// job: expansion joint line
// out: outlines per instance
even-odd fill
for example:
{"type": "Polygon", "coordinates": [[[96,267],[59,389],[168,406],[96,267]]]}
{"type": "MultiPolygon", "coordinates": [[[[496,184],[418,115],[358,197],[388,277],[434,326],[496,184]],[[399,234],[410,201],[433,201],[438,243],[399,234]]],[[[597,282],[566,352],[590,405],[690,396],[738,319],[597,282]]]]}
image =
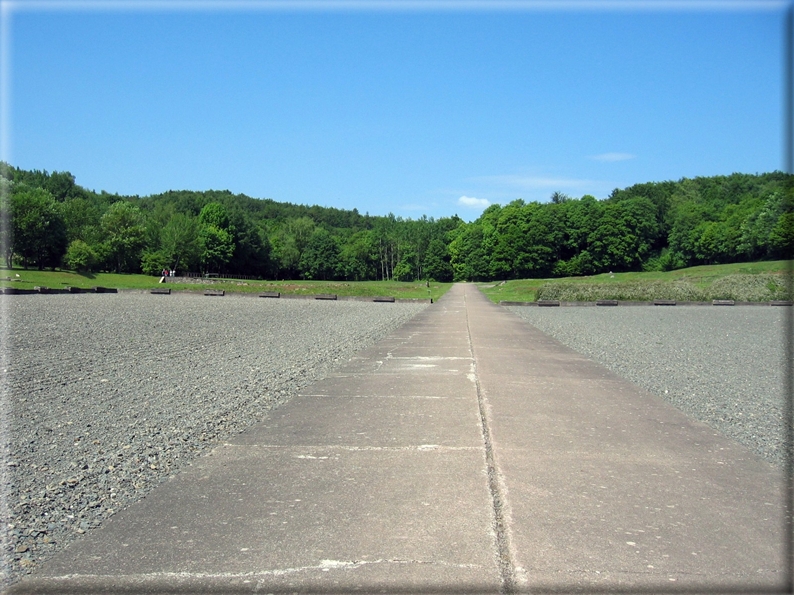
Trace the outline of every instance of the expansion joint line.
{"type": "Polygon", "coordinates": [[[477,362],[473,347],[465,291],[464,293],[464,307],[466,311],[467,338],[472,360],[474,382],[476,388],[482,435],[484,445],[489,489],[492,502],[493,524],[495,535],[498,561],[501,583],[501,594],[506,595],[516,592],[516,586],[514,566],[504,514],[505,499],[495,462],[490,433],[490,428],[485,400],[477,372],[477,362]]]}

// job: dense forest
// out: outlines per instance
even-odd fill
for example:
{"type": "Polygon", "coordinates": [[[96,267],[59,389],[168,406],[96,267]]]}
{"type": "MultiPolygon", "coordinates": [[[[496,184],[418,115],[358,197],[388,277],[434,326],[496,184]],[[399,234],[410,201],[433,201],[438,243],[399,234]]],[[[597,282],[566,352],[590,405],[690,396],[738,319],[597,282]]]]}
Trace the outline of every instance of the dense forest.
{"type": "Polygon", "coordinates": [[[186,272],[275,279],[372,280],[479,280],[586,275],[609,271],[668,270],[694,265],[790,258],[794,244],[794,176],[778,172],[757,175],[741,174],[645,183],[614,191],[603,201],[588,195],[576,199],[555,191],[546,203],[517,201],[488,207],[478,219],[468,224],[458,217],[405,219],[316,206],[297,205],[222,191],[171,191],[145,197],[98,193],[79,186],[70,172],[25,171],[4,163],[0,165],[0,207],[4,222],[1,241],[6,266],[159,274],[165,268],[186,272]]]}

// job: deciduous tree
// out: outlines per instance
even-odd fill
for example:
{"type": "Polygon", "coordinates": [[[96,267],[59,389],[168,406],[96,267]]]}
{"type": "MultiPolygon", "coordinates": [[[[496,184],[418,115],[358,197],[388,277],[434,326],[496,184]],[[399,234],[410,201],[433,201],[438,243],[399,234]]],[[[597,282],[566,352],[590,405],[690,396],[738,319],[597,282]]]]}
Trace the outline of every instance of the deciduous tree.
{"type": "Polygon", "coordinates": [[[28,188],[17,186],[10,199],[12,251],[21,257],[25,268],[32,262],[38,265],[39,269],[48,266],[54,267],[59,264],[66,249],[66,229],[56,202],[50,193],[41,188],[28,188]]]}
{"type": "Polygon", "coordinates": [[[127,201],[120,201],[111,205],[107,212],[101,217],[101,227],[104,234],[109,256],[117,273],[124,272],[137,272],[140,268],[140,258],[144,245],[144,236],[145,232],[143,215],[138,207],[127,201]]]}

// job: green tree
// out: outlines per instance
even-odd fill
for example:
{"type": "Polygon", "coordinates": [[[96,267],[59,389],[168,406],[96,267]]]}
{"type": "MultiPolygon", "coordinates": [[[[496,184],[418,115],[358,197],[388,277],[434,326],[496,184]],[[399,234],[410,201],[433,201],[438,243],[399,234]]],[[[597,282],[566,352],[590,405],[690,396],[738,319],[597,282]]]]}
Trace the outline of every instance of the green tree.
{"type": "Polygon", "coordinates": [[[116,273],[127,272],[137,272],[139,269],[141,253],[145,244],[144,239],[145,231],[143,215],[138,207],[127,201],[120,201],[112,204],[102,217],[100,222],[105,238],[109,258],[116,273]]]}
{"type": "Polygon", "coordinates": [[[596,271],[614,270],[628,270],[634,262],[631,253],[636,239],[616,216],[614,212],[608,211],[603,216],[597,228],[590,234],[588,241],[592,251],[588,251],[593,257],[596,271]]]}
{"type": "Polygon", "coordinates": [[[785,259],[791,259],[794,254],[794,212],[786,212],[781,215],[771,233],[769,238],[770,254],[775,257],[779,257],[785,259]]]}
{"type": "Polygon", "coordinates": [[[271,257],[276,271],[276,276],[280,278],[298,278],[299,274],[300,253],[297,246],[294,235],[290,234],[285,225],[281,227],[270,236],[270,243],[272,247],[271,257]]]}
{"type": "Polygon", "coordinates": [[[433,239],[430,242],[424,258],[423,270],[425,278],[439,282],[448,282],[452,280],[453,276],[453,272],[448,251],[444,243],[439,239],[433,239]]]}
{"type": "Polygon", "coordinates": [[[381,217],[377,218],[373,231],[377,242],[379,261],[379,278],[383,280],[389,280],[393,278],[394,274],[394,268],[399,260],[400,244],[398,231],[399,221],[391,212],[385,217],[381,217]]]}
{"type": "Polygon", "coordinates": [[[148,248],[144,250],[141,259],[141,270],[144,275],[160,276],[164,269],[170,268],[170,257],[162,250],[155,250],[148,248]]]}
{"type": "Polygon", "coordinates": [[[794,257],[794,177],[790,177],[786,182],[785,193],[780,208],[781,213],[775,225],[770,234],[769,241],[769,254],[772,256],[787,259],[794,257]]]}
{"type": "Polygon", "coordinates": [[[317,228],[309,240],[300,260],[300,267],[303,277],[309,279],[328,280],[336,277],[339,264],[339,248],[330,233],[322,228],[317,228]]]}
{"type": "Polygon", "coordinates": [[[523,228],[525,227],[524,210],[524,204],[521,199],[510,203],[500,210],[493,211],[494,217],[493,225],[494,237],[488,248],[490,255],[490,279],[506,279],[513,278],[516,274],[516,261],[517,255],[525,250],[523,228]]]}
{"type": "Polygon", "coordinates": [[[289,234],[293,236],[295,247],[300,257],[308,246],[309,242],[318,227],[310,217],[301,217],[296,219],[291,219],[287,221],[287,229],[289,234]]]}
{"type": "Polygon", "coordinates": [[[58,205],[67,230],[67,239],[69,243],[79,239],[91,245],[97,244],[101,241],[102,235],[100,220],[102,216],[102,209],[87,198],[78,197],[66,200],[58,205]]]}
{"type": "Polygon", "coordinates": [[[84,191],[75,182],[75,177],[69,172],[57,172],[53,171],[43,183],[43,188],[49,192],[57,202],[62,202],[73,197],[82,195],[84,191]]]}
{"type": "Polygon", "coordinates": [[[235,209],[230,213],[231,227],[234,231],[234,237],[235,243],[233,257],[228,266],[230,272],[244,275],[259,276],[267,275],[271,268],[271,245],[264,226],[255,222],[249,216],[239,209],[235,209]]]}
{"type": "Polygon", "coordinates": [[[588,274],[592,272],[592,259],[588,251],[588,238],[595,229],[602,215],[604,204],[598,201],[591,195],[585,195],[581,199],[568,201],[558,207],[558,225],[563,229],[557,251],[558,261],[555,270],[559,268],[555,273],[566,276],[588,274]]]}
{"type": "Polygon", "coordinates": [[[95,250],[88,244],[81,240],[77,239],[72,241],[69,245],[63,260],[66,267],[72,270],[83,272],[91,272],[95,270],[98,263],[98,256],[95,250]]]}
{"type": "Polygon", "coordinates": [[[56,202],[49,192],[41,188],[29,188],[17,186],[10,199],[11,223],[11,236],[13,244],[13,252],[20,256],[25,268],[32,262],[37,264],[39,269],[48,266],[54,267],[59,263],[66,250],[66,230],[56,202]]]}
{"type": "Polygon", "coordinates": [[[483,226],[476,221],[450,232],[451,240],[449,245],[450,261],[453,270],[454,280],[459,281],[488,279],[490,274],[488,256],[483,248],[483,226]]]}
{"type": "Polygon", "coordinates": [[[198,243],[200,255],[200,260],[205,272],[215,272],[220,273],[232,258],[234,251],[234,230],[225,207],[220,202],[210,202],[203,207],[199,215],[199,224],[198,243]]]}
{"type": "Polygon", "coordinates": [[[198,224],[196,218],[182,213],[175,213],[160,232],[160,251],[166,259],[159,268],[179,269],[180,266],[190,267],[199,263],[198,224]]]}
{"type": "Polygon", "coordinates": [[[416,265],[417,259],[416,251],[412,245],[405,247],[400,255],[400,259],[394,269],[393,276],[398,281],[412,281],[417,280],[419,272],[416,265]]]}
{"type": "Polygon", "coordinates": [[[751,207],[750,211],[740,226],[740,238],[737,248],[737,252],[746,258],[751,260],[767,257],[770,253],[770,241],[773,231],[784,211],[784,203],[783,192],[777,191],[768,196],[763,202],[758,198],[751,207]]]}
{"type": "Polygon", "coordinates": [[[552,274],[554,266],[559,257],[559,253],[562,242],[562,229],[559,227],[557,205],[531,203],[526,206],[524,215],[526,222],[523,228],[525,249],[516,255],[515,267],[520,272],[518,276],[531,278],[548,276],[552,274]]]}
{"type": "Polygon", "coordinates": [[[215,272],[219,273],[223,271],[223,267],[231,260],[234,250],[234,244],[232,235],[226,229],[221,229],[212,225],[203,225],[199,232],[198,241],[200,252],[200,259],[205,272],[215,272]]]}
{"type": "Polygon", "coordinates": [[[199,224],[202,226],[212,226],[218,229],[230,231],[230,220],[226,209],[221,203],[215,202],[210,202],[203,207],[199,215],[199,224]]]}
{"type": "Polygon", "coordinates": [[[284,278],[299,278],[301,274],[300,264],[302,255],[310,239],[316,228],[314,221],[307,217],[287,219],[275,227],[269,237],[269,243],[271,247],[271,259],[278,275],[284,278]]]}
{"type": "MultiPolygon", "coordinates": [[[[0,176],[0,244],[6,264],[6,268],[11,268],[13,263],[13,243],[11,213],[10,196],[13,183],[10,179],[0,176]]],[[[0,161],[0,173],[7,175],[8,166],[0,161]]]]}
{"type": "Polygon", "coordinates": [[[674,211],[672,225],[668,238],[669,246],[674,258],[680,260],[686,267],[697,263],[697,252],[696,243],[701,233],[696,229],[705,220],[705,215],[701,206],[694,202],[684,202],[677,205],[674,211]]]}
{"type": "Polygon", "coordinates": [[[378,255],[372,231],[368,230],[362,230],[351,235],[340,247],[339,264],[341,274],[348,280],[359,281],[377,278],[377,271],[378,255]]]}

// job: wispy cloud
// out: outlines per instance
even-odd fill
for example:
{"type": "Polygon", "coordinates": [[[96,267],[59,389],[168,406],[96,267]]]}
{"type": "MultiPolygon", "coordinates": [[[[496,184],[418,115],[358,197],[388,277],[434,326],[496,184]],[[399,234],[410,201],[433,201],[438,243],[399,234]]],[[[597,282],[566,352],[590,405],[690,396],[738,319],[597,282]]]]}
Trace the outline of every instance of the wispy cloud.
{"type": "Polygon", "coordinates": [[[591,156],[589,158],[593,160],[604,162],[615,162],[628,160],[633,159],[637,156],[629,153],[610,152],[591,156]]]}
{"type": "Polygon", "coordinates": [[[486,199],[474,198],[476,197],[461,196],[458,200],[458,204],[465,207],[475,207],[484,208],[489,206],[490,202],[486,199]]]}

